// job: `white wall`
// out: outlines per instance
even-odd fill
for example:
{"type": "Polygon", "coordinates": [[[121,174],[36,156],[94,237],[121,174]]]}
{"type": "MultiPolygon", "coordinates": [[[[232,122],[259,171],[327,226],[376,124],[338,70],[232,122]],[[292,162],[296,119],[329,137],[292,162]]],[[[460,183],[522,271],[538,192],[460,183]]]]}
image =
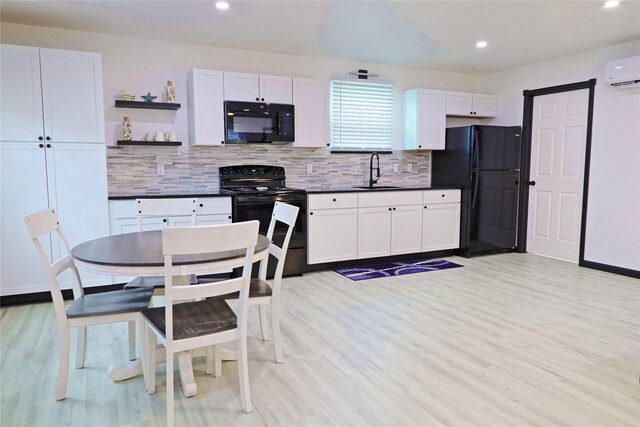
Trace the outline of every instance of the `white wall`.
{"type": "Polygon", "coordinates": [[[483,90],[497,94],[499,99],[499,112],[492,124],[506,124],[521,123],[523,114],[523,91],[576,82],[597,78],[594,101],[592,146],[588,196],[588,210],[585,247],[585,260],[640,271],[640,89],[614,90],[606,85],[604,77],[604,62],[640,54],[640,40],[578,55],[510,70],[485,77],[483,90]]]}

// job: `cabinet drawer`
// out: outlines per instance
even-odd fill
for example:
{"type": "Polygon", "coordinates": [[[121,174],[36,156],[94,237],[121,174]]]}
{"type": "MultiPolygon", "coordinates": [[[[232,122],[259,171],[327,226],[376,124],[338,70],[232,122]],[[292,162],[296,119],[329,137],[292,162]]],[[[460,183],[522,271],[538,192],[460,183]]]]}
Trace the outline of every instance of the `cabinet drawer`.
{"type": "Polygon", "coordinates": [[[370,192],[358,193],[358,208],[369,207],[394,206],[405,205],[420,205],[422,202],[422,191],[392,191],[390,192],[385,191],[381,192],[370,192]]]}
{"type": "Polygon", "coordinates": [[[135,204],[135,200],[131,199],[126,200],[113,200],[109,201],[112,219],[117,219],[136,218],[137,216],[136,208],[135,204]]]}
{"type": "Polygon", "coordinates": [[[216,198],[198,198],[198,206],[197,215],[224,214],[231,214],[232,210],[231,205],[231,197],[218,197],[216,198]]]}
{"type": "Polygon", "coordinates": [[[314,194],[308,196],[308,210],[321,209],[352,208],[356,208],[358,202],[357,193],[329,193],[325,194],[314,194]]]}
{"type": "Polygon", "coordinates": [[[455,203],[460,202],[461,197],[460,194],[461,194],[460,190],[428,190],[423,192],[423,204],[448,203],[455,203]]]}

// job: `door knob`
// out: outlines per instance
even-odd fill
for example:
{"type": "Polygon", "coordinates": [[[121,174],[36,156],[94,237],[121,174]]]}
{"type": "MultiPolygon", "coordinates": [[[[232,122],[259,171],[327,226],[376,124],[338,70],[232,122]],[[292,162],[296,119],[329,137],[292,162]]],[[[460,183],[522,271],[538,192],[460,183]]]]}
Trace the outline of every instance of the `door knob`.
{"type": "Polygon", "coordinates": [[[527,183],[531,186],[535,186],[536,184],[537,183],[533,180],[531,181],[530,181],[527,183]]]}

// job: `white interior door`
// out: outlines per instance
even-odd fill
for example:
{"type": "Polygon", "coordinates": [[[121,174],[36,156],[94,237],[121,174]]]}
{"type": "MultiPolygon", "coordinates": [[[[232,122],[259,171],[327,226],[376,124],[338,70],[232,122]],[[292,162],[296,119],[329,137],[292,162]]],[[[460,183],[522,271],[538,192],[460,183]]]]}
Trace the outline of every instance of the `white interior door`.
{"type": "Polygon", "coordinates": [[[586,141],[589,89],[577,90],[534,97],[534,107],[532,129],[530,180],[536,184],[530,187],[528,219],[527,251],[570,261],[578,262],[579,254],[586,141]]]}

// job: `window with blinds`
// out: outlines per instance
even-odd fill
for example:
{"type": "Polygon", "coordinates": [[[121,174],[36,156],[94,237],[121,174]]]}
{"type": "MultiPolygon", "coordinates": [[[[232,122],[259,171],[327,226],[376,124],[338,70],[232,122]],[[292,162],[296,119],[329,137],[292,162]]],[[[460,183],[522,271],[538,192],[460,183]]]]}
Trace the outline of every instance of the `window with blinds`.
{"type": "Polygon", "coordinates": [[[391,84],[374,83],[366,81],[332,80],[331,85],[330,108],[331,130],[331,145],[332,151],[348,150],[375,151],[392,150],[392,134],[394,111],[394,90],[391,84]]]}

